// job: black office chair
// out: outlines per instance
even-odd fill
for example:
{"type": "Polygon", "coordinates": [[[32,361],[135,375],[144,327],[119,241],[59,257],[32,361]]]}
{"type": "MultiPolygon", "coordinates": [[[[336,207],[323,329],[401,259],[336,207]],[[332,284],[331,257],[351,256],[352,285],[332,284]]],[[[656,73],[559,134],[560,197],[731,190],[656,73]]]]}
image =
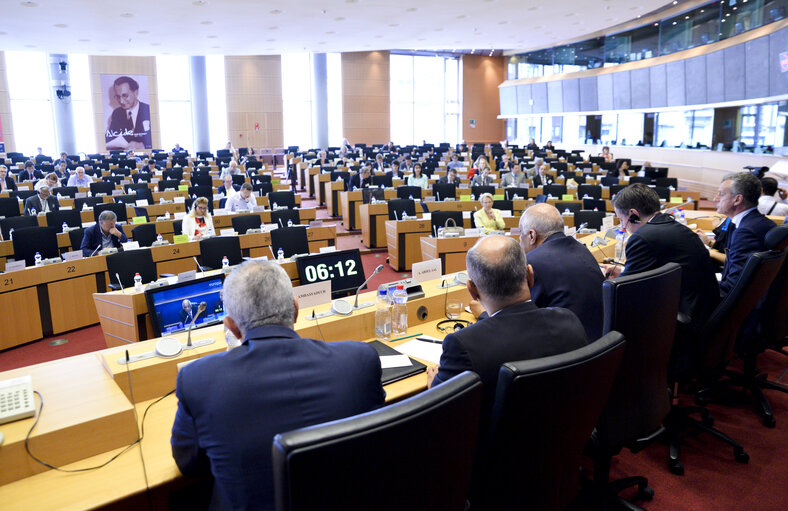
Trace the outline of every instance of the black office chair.
{"type": "Polygon", "coordinates": [[[549,196],[552,196],[559,199],[563,199],[563,195],[567,194],[567,188],[565,185],[552,184],[548,185],[544,185],[542,188],[542,193],[549,196]]]}
{"type": "Polygon", "coordinates": [[[452,199],[456,198],[456,188],[454,184],[448,183],[435,183],[433,186],[433,194],[436,198],[436,200],[440,201],[451,198],[452,199]]]}
{"type": "Polygon", "coordinates": [[[241,263],[242,259],[242,255],[239,236],[222,236],[200,240],[200,251],[201,255],[200,260],[201,265],[205,270],[221,268],[223,257],[227,257],[230,265],[236,265],[241,263]]]}
{"type": "Polygon", "coordinates": [[[16,230],[21,228],[38,227],[38,222],[37,217],[31,216],[13,216],[0,219],[0,230],[2,233],[3,240],[9,240],[9,232],[13,229],[15,233],[16,230]]]}
{"type": "Polygon", "coordinates": [[[295,225],[300,225],[300,215],[299,210],[295,209],[279,209],[281,210],[271,211],[271,223],[273,223],[280,227],[288,227],[288,221],[290,221],[295,225]]]}
{"type": "Polygon", "coordinates": [[[524,200],[528,198],[528,188],[514,187],[509,187],[504,189],[504,195],[506,200],[513,200],[516,194],[520,200],[524,200]]]}
{"type": "MultiPolygon", "coordinates": [[[[602,289],[604,312],[603,333],[620,332],[626,339],[626,347],[621,365],[595,430],[586,448],[586,454],[594,459],[594,494],[608,501],[611,509],[617,504],[628,509],[640,509],[617,496],[623,488],[638,485],[638,499],[651,500],[653,493],[645,477],[631,477],[610,483],[609,478],[612,458],[625,448],[635,453],[649,445],[664,432],[663,422],[670,410],[667,375],[669,360],[673,344],[679,307],[682,269],[678,263],[669,263],[659,268],[628,276],[604,281],[602,289]]],[[[600,509],[606,505],[600,501],[600,509]]]]}
{"type": "Polygon", "coordinates": [[[35,190],[26,190],[20,189],[14,192],[9,192],[9,197],[13,198],[17,198],[21,199],[23,203],[30,197],[37,195],[38,192],[35,190]]]}
{"type": "Polygon", "coordinates": [[[470,500],[471,509],[513,509],[562,510],[577,494],[581,454],[600,415],[623,357],[625,344],[623,334],[611,332],[588,346],[560,355],[503,364],[499,373],[489,432],[480,432],[484,439],[483,447],[477,451],[477,470],[470,500]]]}
{"type": "MultiPolygon", "coordinates": [[[[206,172],[202,173],[196,172],[191,175],[190,182],[190,186],[193,187],[203,186],[204,187],[212,187],[213,181],[213,176],[206,172]]],[[[193,195],[190,190],[189,195],[193,195]]]]}
{"type": "Polygon", "coordinates": [[[573,214],[583,209],[583,205],[577,202],[558,201],[554,205],[562,214],[568,211],[573,214]]]}
{"type": "Polygon", "coordinates": [[[257,214],[243,214],[245,215],[234,216],[231,220],[232,228],[240,235],[245,234],[250,229],[260,229],[261,225],[261,217],[257,214]]]}
{"type": "Polygon", "coordinates": [[[601,186],[605,186],[608,187],[612,186],[619,185],[619,177],[617,176],[604,176],[600,178],[600,182],[601,186]]]}
{"type": "Polygon", "coordinates": [[[155,204],[154,203],[152,192],[150,188],[146,187],[138,187],[135,191],[135,204],[137,200],[147,200],[149,205],[155,204]]]}
{"type": "Polygon", "coordinates": [[[678,183],[677,178],[659,177],[661,178],[655,178],[655,185],[660,187],[664,187],[668,188],[672,186],[674,190],[678,188],[678,183]]]}
{"type": "Polygon", "coordinates": [[[579,227],[583,222],[587,224],[586,228],[598,230],[602,228],[602,221],[606,215],[605,211],[595,211],[581,210],[574,213],[574,226],[579,227]]]}
{"type": "Polygon", "coordinates": [[[471,186],[471,193],[474,197],[478,199],[483,193],[488,193],[494,196],[495,192],[495,186],[490,186],[484,185],[486,186],[471,186]]]}
{"type": "Polygon", "coordinates": [[[134,206],[136,202],[137,198],[136,194],[132,194],[116,195],[112,196],[113,202],[119,204],[134,206]]]}
{"type": "Polygon", "coordinates": [[[178,220],[174,220],[173,223],[173,234],[175,235],[179,235],[183,234],[182,231],[182,220],[180,219],[178,220]]]}
{"type": "Polygon", "coordinates": [[[150,183],[152,179],[153,175],[149,172],[142,172],[131,175],[133,183],[150,183]]]}
{"type": "Polygon", "coordinates": [[[633,176],[629,178],[629,185],[639,183],[644,184],[648,186],[648,185],[652,184],[652,182],[651,178],[645,177],[643,177],[633,176]]]}
{"type": "Polygon", "coordinates": [[[104,202],[102,197],[85,197],[83,198],[78,198],[74,199],[74,209],[80,211],[81,211],[86,204],[89,207],[94,208],[98,204],[103,204],[104,202]]]}
{"type": "Polygon", "coordinates": [[[166,180],[178,181],[179,183],[183,178],[183,170],[168,169],[170,170],[164,170],[162,174],[163,179],[166,180]]]}
{"type": "Polygon", "coordinates": [[[250,177],[250,180],[251,184],[261,183],[265,182],[270,183],[272,182],[272,176],[269,174],[257,174],[259,175],[254,175],[250,177]]]}
{"type": "Polygon", "coordinates": [[[513,201],[509,200],[494,200],[492,207],[499,210],[504,211],[509,211],[513,212],[514,209],[513,205],[513,201]]]}
{"type": "Polygon", "coordinates": [[[448,226],[452,226],[452,222],[448,220],[452,219],[457,227],[461,227],[464,225],[463,220],[463,216],[461,211],[433,211],[431,214],[431,228],[433,236],[437,236],[438,229],[448,226]]]}
{"type": "MultiPolygon", "coordinates": [[[[670,201],[671,195],[670,197],[670,192],[669,188],[661,186],[655,186],[653,188],[661,200],[670,201]]],[[[611,189],[611,193],[612,195],[612,191],[611,189]]]]}
{"type": "Polygon", "coordinates": [[[190,186],[188,189],[188,196],[194,198],[205,197],[209,199],[209,202],[212,202],[213,198],[213,187],[210,185],[199,185],[195,186],[190,186]]]}
{"type": "Polygon", "coordinates": [[[392,175],[388,174],[381,175],[372,175],[372,186],[377,187],[382,185],[385,187],[392,187],[392,183],[393,179],[392,175]]]}
{"type": "Polygon", "coordinates": [[[278,191],[274,192],[270,192],[268,195],[269,203],[269,207],[273,210],[273,204],[277,204],[278,208],[279,207],[285,206],[292,209],[296,207],[295,198],[295,194],[291,191],[278,191]]]}
{"type": "Polygon", "coordinates": [[[120,203],[101,203],[97,204],[93,207],[94,219],[97,223],[99,220],[100,213],[106,210],[110,210],[114,212],[117,218],[117,221],[123,222],[127,222],[127,215],[126,204],[120,203]]]}
{"type": "Polygon", "coordinates": [[[133,227],[131,231],[132,237],[133,240],[138,242],[141,247],[150,247],[157,239],[156,223],[146,223],[133,227]]]}
{"type": "Polygon", "coordinates": [[[441,510],[448,509],[462,510],[466,504],[467,492],[472,471],[481,397],[481,382],[475,373],[465,372],[442,384],[410,398],[365,414],[277,435],[273,441],[273,469],[277,511],[315,511],[334,508],[349,511],[441,510]],[[416,460],[452,460],[438,470],[433,463],[416,461],[416,460]],[[370,459],[385,460],[370,471],[370,459]],[[392,480],[405,491],[391,491],[392,480]],[[348,491],[348,479],[353,480],[352,491],[348,491]]]}
{"type": "Polygon", "coordinates": [[[34,265],[35,253],[39,252],[43,259],[59,256],[57,237],[58,229],[50,226],[44,227],[36,226],[34,227],[22,227],[14,229],[13,238],[13,242],[14,256],[15,260],[25,260],[27,266],[34,265]]]}
{"type": "Polygon", "coordinates": [[[78,187],[72,186],[62,186],[51,189],[51,193],[56,196],[60,195],[64,197],[74,198],[78,192],[78,187]]]}
{"type": "Polygon", "coordinates": [[[8,218],[11,217],[20,216],[21,214],[19,201],[13,197],[0,197],[0,216],[8,218]]]}
{"type": "Polygon", "coordinates": [[[68,232],[70,243],[70,251],[75,251],[80,249],[82,241],[84,237],[84,228],[77,228],[79,229],[74,229],[68,232]]]}
{"type": "Polygon", "coordinates": [[[245,181],[246,178],[245,175],[232,175],[232,183],[235,185],[241,186],[245,181]]]}
{"type": "Polygon", "coordinates": [[[594,185],[582,184],[578,186],[577,192],[577,196],[580,200],[587,196],[588,198],[597,199],[601,199],[602,189],[600,185],[594,185]]]}
{"type": "Polygon", "coordinates": [[[595,210],[599,211],[606,212],[607,205],[605,200],[599,199],[582,199],[582,209],[587,210],[595,210]]]}
{"type": "Polygon", "coordinates": [[[396,190],[398,199],[410,199],[411,197],[414,199],[422,199],[422,188],[418,186],[399,186],[396,190]]]}
{"type": "Polygon", "coordinates": [[[415,201],[410,199],[401,199],[390,199],[388,202],[388,220],[401,220],[404,212],[409,216],[415,216],[415,201]]]}
{"type": "Polygon", "coordinates": [[[156,267],[149,248],[141,248],[141,249],[118,252],[106,256],[106,265],[110,283],[108,287],[112,290],[117,290],[121,289],[121,283],[123,288],[133,287],[135,274],[139,273],[143,284],[157,280],[157,274],[156,267]],[[118,277],[120,280],[120,285],[118,282],[118,277]]]}
{"type": "Polygon", "coordinates": [[[62,225],[65,221],[68,227],[82,227],[81,213],[77,210],[57,210],[59,211],[49,212],[46,215],[48,225],[56,228],[58,233],[62,232],[62,225]]]}
{"type": "Polygon", "coordinates": [[[170,190],[177,191],[180,185],[180,180],[172,180],[166,179],[158,182],[157,184],[159,191],[166,191],[170,190]]]}
{"type": "Polygon", "coordinates": [[[104,181],[99,181],[97,182],[93,182],[89,184],[90,191],[94,196],[100,194],[111,195],[113,190],[115,189],[115,184],[110,182],[104,181]]]}
{"type": "Polygon", "coordinates": [[[266,196],[273,192],[273,186],[271,182],[258,182],[252,185],[253,191],[259,196],[266,196]]]}
{"type": "Polygon", "coordinates": [[[307,234],[306,227],[294,227],[273,229],[270,233],[273,256],[276,257],[280,248],[283,250],[285,257],[290,257],[296,254],[306,254],[310,253],[307,234]]]}

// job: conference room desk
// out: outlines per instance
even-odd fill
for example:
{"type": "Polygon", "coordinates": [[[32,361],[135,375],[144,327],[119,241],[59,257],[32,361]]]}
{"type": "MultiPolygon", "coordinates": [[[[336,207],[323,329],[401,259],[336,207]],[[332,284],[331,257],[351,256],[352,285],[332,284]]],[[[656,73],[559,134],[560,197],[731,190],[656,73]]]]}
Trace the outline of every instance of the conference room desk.
{"type": "MultiPolygon", "coordinates": [[[[195,481],[182,477],[171,455],[170,436],[177,405],[174,394],[155,402],[175,387],[178,363],[226,350],[223,327],[215,326],[193,331],[193,340],[212,338],[217,342],[184,353],[172,359],[150,359],[132,364],[127,374],[125,365],[118,364],[127,349],[131,355],[154,350],[156,340],[143,341],[132,346],[118,347],[0,373],[0,380],[30,374],[35,388],[46,401],[41,420],[30,438],[30,448],[39,457],[71,470],[102,464],[136,439],[136,426],[142,422],[145,411],[151,406],[144,420],[145,435],[141,442],[101,469],[69,474],[46,469],[30,460],[24,452],[24,439],[34,419],[27,419],[0,426],[6,437],[0,456],[0,501],[28,511],[57,509],[61,510],[112,509],[134,510],[147,508],[146,487],[140,451],[144,459],[154,510],[170,509],[179,489],[195,481]],[[129,397],[129,377],[133,386],[138,423],[134,422],[134,409],[129,397]]],[[[445,337],[434,326],[444,318],[444,296],[468,302],[470,298],[466,286],[455,286],[445,290],[437,288],[442,278],[423,283],[426,297],[408,302],[410,326],[408,333],[445,337]],[[428,310],[424,321],[416,319],[416,309],[423,304],[428,310]]],[[[375,306],[346,317],[331,316],[320,320],[320,332],[303,310],[294,328],[301,336],[321,339],[321,331],[327,341],[346,340],[350,331],[354,339],[373,340],[375,306]]],[[[426,388],[426,372],[384,386],[387,402],[391,403],[421,392],[426,388]]],[[[361,294],[360,302],[374,300],[374,291],[361,294]]],[[[413,339],[385,343],[395,347],[413,339]]],[[[186,334],[174,334],[181,342],[185,342],[186,334]]],[[[320,312],[331,307],[326,304],[315,308],[320,312]]],[[[463,313],[463,319],[471,319],[470,315],[463,313]]]]}
{"type": "Polygon", "coordinates": [[[362,237],[362,241],[365,246],[369,248],[376,248],[386,246],[386,238],[385,223],[388,219],[388,204],[384,202],[373,204],[362,204],[359,209],[359,214],[361,223],[362,237]]]}
{"type": "MultiPolygon", "coordinates": [[[[257,205],[269,207],[268,195],[264,196],[255,196],[256,202],[257,205]]],[[[294,196],[294,200],[296,207],[300,207],[302,202],[301,195],[296,193],[294,196]]],[[[220,200],[222,199],[215,198],[213,202],[214,211],[220,209],[220,200]]],[[[276,185],[280,187],[278,190],[275,186],[274,191],[289,191],[289,185],[276,185]]]]}
{"type": "Polygon", "coordinates": [[[319,206],[326,204],[328,192],[324,189],[324,185],[332,182],[330,173],[321,173],[312,174],[311,177],[313,182],[312,187],[315,191],[315,198],[319,206]]]}
{"type": "MultiPolygon", "coordinates": [[[[344,191],[339,193],[341,205],[342,222],[344,227],[349,230],[357,230],[361,228],[360,217],[360,207],[363,202],[363,192],[360,190],[344,191]]],[[[396,198],[396,190],[392,188],[386,188],[384,191],[384,200],[396,198]]]]}
{"type": "MultiPolygon", "coordinates": [[[[421,257],[422,261],[433,259],[440,259],[442,264],[443,273],[454,273],[466,270],[466,256],[468,251],[482,236],[463,236],[459,237],[449,238],[420,237],[421,257]]],[[[519,242],[519,235],[506,234],[511,237],[519,242]]]]}
{"type": "MultiPolygon", "coordinates": [[[[261,223],[269,224],[272,222],[270,209],[265,211],[251,212],[243,212],[223,214],[217,214],[212,217],[215,229],[218,230],[226,228],[232,228],[232,218],[251,214],[255,214],[259,215],[261,219],[261,223]]],[[[298,208],[301,223],[307,223],[316,219],[316,208],[298,208]]]]}

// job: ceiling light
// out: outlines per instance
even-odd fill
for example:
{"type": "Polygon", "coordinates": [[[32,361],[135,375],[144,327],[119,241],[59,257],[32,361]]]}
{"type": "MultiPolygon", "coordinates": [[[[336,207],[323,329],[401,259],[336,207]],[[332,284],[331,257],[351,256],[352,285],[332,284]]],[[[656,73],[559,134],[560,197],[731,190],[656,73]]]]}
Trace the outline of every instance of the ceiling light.
{"type": "Polygon", "coordinates": [[[207,1],[205,0],[193,0],[192,3],[193,5],[198,6],[203,6],[207,4],[207,1]]]}
{"type": "Polygon", "coordinates": [[[701,8],[700,13],[704,13],[705,11],[706,10],[702,9],[701,8]]]}
{"type": "Polygon", "coordinates": [[[396,23],[391,23],[393,24],[388,24],[389,27],[396,27],[399,25],[396,23]]]}
{"type": "Polygon", "coordinates": [[[120,17],[125,18],[132,18],[134,15],[131,13],[127,13],[129,12],[120,14],[120,17]]]}
{"type": "Polygon", "coordinates": [[[344,21],[345,19],[345,17],[338,17],[334,18],[334,21],[344,21]]]}
{"type": "Polygon", "coordinates": [[[21,5],[27,7],[36,7],[38,4],[36,2],[28,1],[27,1],[20,2],[21,5]]]}
{"type": "Polygon", "coordinates": [[[90,42],[90,39],[80,39],[77,41],[82,42],[90,42]]]}
{"type": "Polygon", "coordinates": [[[67,28],[68,26],[67,24],[59,23],[60,24],[55,24],[54,27],[59,28],[67,28]]]}
{"type": "Polygon", "coordinates": [[[412,8],[408,8],[407,7],[406,12],[414,12],[418,10],[418,8],[414,7],[410,7],[412,8]]]}
{"type": "Polygon", "coordinates": [[[685,16],[685,20],[689,20],[690,18],[690,16],[685,16]]]}
{"type": "Polygon", "coordinates": [[[735,5],[732,10],[735,10],[733,11],[737,10],[737,8],[735,5]]]}
{"type": "Polygon", "coordinates": [[[274,38],[270,38],[265,40],[267,41],[265,42],[274,42],[277,40],[274,38]]]}
{"type": "Polygon", "coordinates": [[[141,30],[136,32],[138,33],[136,34],[147,34],[150,32],[147,30],[141,30]]]}
{"type": "Polygon", "coordinates": [[[673,5],[675,5],[679,2],[676,0],[675,0],[673,1],[673,5]]]}
{"type": "Polygon", "coordinates": [[[206,38],[213,39],[218,38],[218,36],[216,35],[209,35],[205,37],[208,37],[206,38]]]}
{"type": "Polygon", "coordinates": [[[162,43],[154,42],[156,43],[151,43],[152,46],[160,46],[161,44],[162,43]]]}
{"type": "Polygon", "coordinates": [[[37,46],[30,44],[25,45],[26,48],[34,48],[37,46]]]}
{"type": "Polygon", "coordinates": [[[277,30],[278,28],[278,26],[272,26],[268,27],[268,30],[277,30]]]}
{"type": "Polygon", "coordinates": [[[468,16],[464,15],[460,15],[456,16],[456,19],[464,19],[468,16]]]}
{"type": "Polygon", "coordinates": [[[278,9],[275,9],[270,11],[269,10],[270,14],[277,15],[282,13],[282,11],[278,9]]]}
{"type": "Polygon", "coordinates": [[[203,21],[199,24],[206,25],[211,25],[213,22],[209,20],[205,20],[207,21],[203,21]]]}
{"type": "Polygon", "coordinates": [[[676,25],[677,23],[678,22],[674,21],[673,20],[672,25],[676,25]]]}

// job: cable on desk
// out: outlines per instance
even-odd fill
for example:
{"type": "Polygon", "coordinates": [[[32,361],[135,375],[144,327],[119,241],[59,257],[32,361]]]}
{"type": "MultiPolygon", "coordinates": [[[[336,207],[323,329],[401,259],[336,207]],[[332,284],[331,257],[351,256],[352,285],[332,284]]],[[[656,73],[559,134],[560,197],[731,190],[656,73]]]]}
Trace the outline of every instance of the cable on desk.
{"type": "Polygon", "coordinates": [[[313,318],[320,334],[321,338],[321,340],[325,342],[325,339],[321,329],[319,323],[317,316],[315,315],[315,311],[313,308],[312,316],[311,320],[313,318]]]}

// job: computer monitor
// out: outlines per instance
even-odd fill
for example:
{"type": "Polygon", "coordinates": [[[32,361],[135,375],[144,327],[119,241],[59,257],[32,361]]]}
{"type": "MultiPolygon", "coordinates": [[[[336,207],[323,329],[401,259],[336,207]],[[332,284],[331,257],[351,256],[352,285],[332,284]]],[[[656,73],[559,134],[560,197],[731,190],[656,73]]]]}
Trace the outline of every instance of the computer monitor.
{"type": "Polygon", "coordinates": [[[191,321],[196,314],[200,303],[204,301],[207,305],[206,309],[197,319],[194,324],[194,329],[222,322],[225,315],[221,294],[224,274],[219,274],[158,288],[146,290],[145,294],[152,326],[156,337],[167,335],[187,330],[191,321]]]}
{"type": "Polygon", "coordinates": [[[359,249],[346,250],[323,253],[296,258],[296,263],[299,279],[302,285],[330,280],[332,284],[332,298],[345,296],[350,292],[355,293],[356,289],[366,280],[359,249]]]}

